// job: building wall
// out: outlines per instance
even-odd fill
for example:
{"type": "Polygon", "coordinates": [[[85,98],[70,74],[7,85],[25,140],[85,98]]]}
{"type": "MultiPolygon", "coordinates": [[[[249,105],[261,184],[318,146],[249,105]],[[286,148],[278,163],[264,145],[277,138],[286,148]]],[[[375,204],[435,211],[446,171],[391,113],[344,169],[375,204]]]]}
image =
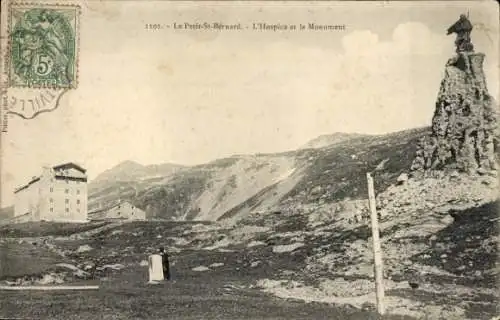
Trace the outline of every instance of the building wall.
{"type": "Polygon", "coordinates": [[[92,215],[92,219],[117,219],[138,220],[146,220],[146,215],[144,211],[127,202],[123,202],[108,209],[98,213],[92,215]]]}
{"type": "Polygon", "coordinates": [[[135,220],[144,220],[145,218],[145,212],[127,202],[125,202],[113,207],[107,211],[106,217],[109,218],[119,218],[135,220]]]}
{"type": "Polygon", "coordinates": [[[145,220],[146,218],[146,212],[132,205],[127,203],[130,208],[129,217],[130,220],[145,220]]]}
{"type": "Polygon", "coordinates": [[[29,192],[28,187],[24,189],[20,190],[15,193],[15,195],[14,216],[20,216],[30,212],[29,192]]]}
{"type": "Polygon", "coordinates": [[[49,221],[53,220],[64,221],[87,221],[87,183],[82,181],[52,177],[51,177],[46,180],[41,188],[41,209],[43,207],[40,219],[49,221]]]}
{"type": "Polygon", "coordinates": [[[32,183],[27,187],[15,193],[14,216],[19,216],[29,214],[32,220],[36,220],[39,215],[39,205],[38,201],[39,197],[40,181],[37,181],[32,183]]]}
{"type": "Polygon", "coordinates": [[[33,220],[37,221],[41,220],[52,221],[83,222],[87,221],[87,182],[75,179],[78,178],[86,178],[85,174],[75,169],[71,168],[62,172],[55,172],[50,168],[45,168],[39,180],[31,184],[26,188],[17,192],[15,198],[15,216],[21,215],[30,212],[33,220]]]}

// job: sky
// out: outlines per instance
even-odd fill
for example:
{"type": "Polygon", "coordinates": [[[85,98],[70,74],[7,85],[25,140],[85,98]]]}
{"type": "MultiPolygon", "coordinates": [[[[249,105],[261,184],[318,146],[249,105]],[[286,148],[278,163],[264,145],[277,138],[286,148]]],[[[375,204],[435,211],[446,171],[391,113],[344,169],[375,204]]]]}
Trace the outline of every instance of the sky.
{"type": "Polygon", "coordinates": [[[1,182],[0,207],[12,205],[13,189],[39,174],[42,166],[72,161],[86,167],[90,179],[125,160],[133,160],[142,164],[173,163],[193,165],[236,154],[276,152],[295,149],[320,135],[338,132],[350,132],[379,134],[430,125],[435,103],[446,61],[454,55],[454,35],[446,36],[446,29],[458,19],[460,13],[468,12],[475,27],[472,38],[476,51],[486,53],[485,68],[490,93],[498,100],[498,7],[494,1],[476,2],[315,2],[271,3],[249,2],[215,3],[132,1],[90,1],[83,4],[80,20],[78,87],[62,97],[59,108],[30,120],[13,116],[9,117],[8,132],[2,134],[1,182]],[[281,24],[345,24],[345,30],[327,31],[231,31],[145,30],[145,23],[170,23],[217,22],[250,26],[254,23],[281,24]]]}

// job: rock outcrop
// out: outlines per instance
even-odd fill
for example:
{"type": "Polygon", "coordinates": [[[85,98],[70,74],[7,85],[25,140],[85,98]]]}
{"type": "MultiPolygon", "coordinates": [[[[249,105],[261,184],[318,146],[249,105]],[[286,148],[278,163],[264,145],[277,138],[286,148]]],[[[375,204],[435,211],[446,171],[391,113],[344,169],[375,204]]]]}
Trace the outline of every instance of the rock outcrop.
{"type": "Polygon", "coordinates": [[[470,52],[460,52],[447,62],[444,75],[438,95],[435,112],[432,121],[432,134],[421,139],[417,147],[416,157],[413,162],[411,168],[413,172],[424,172],[429,170],[454,169],[467,172],[473,172],[480,168],[484,170],[491,170],[496,168],[496,157],[495,152],[498,148],[497,107],[493,97],[489,95],[483,69],[485,54],[470,52]]]}

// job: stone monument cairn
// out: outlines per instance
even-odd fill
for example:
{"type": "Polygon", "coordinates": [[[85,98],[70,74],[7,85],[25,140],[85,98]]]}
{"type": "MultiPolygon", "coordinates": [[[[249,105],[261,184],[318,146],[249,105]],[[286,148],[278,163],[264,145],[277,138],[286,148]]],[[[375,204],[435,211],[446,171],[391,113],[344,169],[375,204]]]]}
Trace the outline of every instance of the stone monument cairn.
{"type": "Polygon", "coordinates": [[[433,170],[439,170],[452,169],[465,172],[473,173],[479,170],[485,171],[496,170],[497,162],[495,153],[498,148],[499,134],[497,126],[497,107],[493,98],[489,95],[483,69],[484,53],[475,53],[470,36],[473,27],[467,16],[461,15],[459,20],[450,27],[446,33],[450,34],[455,33],[457,37],[455,42],[456,48],[456,55],[448,61],[445,67],[445,74],[441,84],[436,103],[434,115],[432,121],[432,135],[423,138],[418,142],[416,156],[411,167],[413,174],[423,173],[433,170]]]}

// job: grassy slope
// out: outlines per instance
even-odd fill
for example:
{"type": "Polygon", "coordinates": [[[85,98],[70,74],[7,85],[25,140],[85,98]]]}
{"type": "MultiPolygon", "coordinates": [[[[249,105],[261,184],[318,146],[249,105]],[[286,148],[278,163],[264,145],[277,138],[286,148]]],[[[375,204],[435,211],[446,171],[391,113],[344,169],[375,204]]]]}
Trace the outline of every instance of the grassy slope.
{"type": "MultiPolygon", "coordinates": [[[[302,254],[291,260],[287,254],[276,256],[269,247],[254,248],[250,249],[240,243],[227,248],[236,251],[228,252],[200,249],[216,240],[215,235],[225,234],[224,230],[203,231],[203,228],[191,229],[194,225],[190,223],[168,222],[133,222],[92,236],[85,240],[66,240],[55,244],[69,253],[66,258],[76,264],[87,261],[97,261],[99,265],[118,262],[127,266],[124,270],[100,273],[101,287],[100,291],[78,292],[17,292],[9,294],[0,303],[0,316],[34,317],[57,319],[94,319],[97,314],[104,319],[135,319],[139,318],[154,319],[167,317],[171,319],[337,319],[374,319],[373,314],[353,309],[323,304],[305,304],[299,301],[284,301],[255,290],[240,288],[240,284],[246,287],[259,277],[271,277],[277,275],[281,270],[301,267],[302,254]],[[152,287],[146,285],[147,268],[137,264],[160,245],[166,245],[171,254],[172,272],[175,283],[152,287]],[[201,265],[208,266],[213,263],[224,263],[219,267],[211,267],[211,271],[197,272],[192,269],[201,265]],[[75,249],[83,244],[90,245],[94,250],[78,254],[75,249]],[[184,245],[175,244],[175,239],[182,238],[191,243],[184,245]],[[261,261],[262,265],[253,268],[250,262],[261,261]],[[175,248],[182,249],[178,253],[175,248]]],[[[399,317],[386,319],[404,319],[399,317]]]]}
{"type": "Polygon", "coordinates": [[[11,242],[9,243],[0,243],[0,280],[8,279],[28,275],[40,274],[49,269],[55,264],[63,262],[63,258],[50,252],[45,248],[26,242],[21,243],[15,242],[11,242]]]}
{"type": "Polygon", "coordinates": [[[59,236],[68,236],[77,233],[88,231],[108,224],[108,222],[94,222],[82,224],[68,223],[38,222],[27,222],[23,223],[0,226],[0,238],[8,237],[12,238],[29,237],[59,236]]]}

